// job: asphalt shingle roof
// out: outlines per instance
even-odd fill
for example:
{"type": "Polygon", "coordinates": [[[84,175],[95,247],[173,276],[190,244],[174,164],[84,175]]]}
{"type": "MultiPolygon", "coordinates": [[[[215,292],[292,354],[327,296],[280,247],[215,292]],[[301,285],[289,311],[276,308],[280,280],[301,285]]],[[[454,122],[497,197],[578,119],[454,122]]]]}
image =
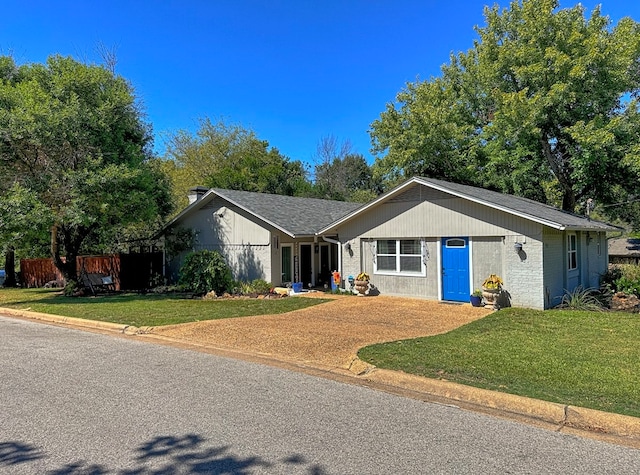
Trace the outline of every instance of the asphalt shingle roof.
{"type": "Polygon", "coordinates": [[[263,193],[221,189],[212,189],[211,192],[228,201],[241,207],[262,219],[270,223],[294,236],[313,235],[320,229],[341,218],[361,206],[361,203],[346,202],[309,198],[296,197],[263,193]]]}
{"type": "Polygon", "coordinates": [[[610,256],[640,257],[640,239],[634,238],[619,238],[615,239],[608,240],[608,252],[610,256]]]}

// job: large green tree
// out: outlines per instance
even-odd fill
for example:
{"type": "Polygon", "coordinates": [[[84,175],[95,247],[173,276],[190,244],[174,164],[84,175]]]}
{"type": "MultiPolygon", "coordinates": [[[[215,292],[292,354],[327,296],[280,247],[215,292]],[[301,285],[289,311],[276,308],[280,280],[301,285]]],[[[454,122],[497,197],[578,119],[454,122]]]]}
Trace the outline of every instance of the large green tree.
{"type": "Polygon", "coordinates": [[[173,184],[174,202],[181,207],[187,204],[187,193],[190,188],[199,185],[211,187],[289,195],[300,195],[309,193],[310,184],[307,179],[304,165],[299,161],[292,161],[280,153],[276,148],[270,147],[268,142],[258,138],[254,132],[240,125],[225,123],[222,119],[215,123],[207,118],[200,120],[200,126],[195,135],[187,131],[179,131],[168,138],[163,169],[171,178],[173,184]]]}
{"type": "Polygon", "coordinates": [[[17,66],[11,57],[0,57],[0,168],[3,178],[0,191],[2,202],[11,206],[0,206],[0,238],[12,240],[11,245],[41,242],[44,234],[50,232],[50,251],[55,264],[68,281],[77,281],[76,260],[85,242],[108,239],[124,229],[143,222],[147,225],[159,221],[171,211],[168,184],[159,169],[149,164],[151,139],[150,128],[145,121],[131,86],[126,80],[101,65],[83,64],[69,57],[51,56],[45,64],[28,64],[17,66]]]}
{"type": "Polygon", "coordinates": [[[557,0],[524,0],[512,2],[508,8],[484,8],[486,25],[476,29],[480,37],[469,51],[452,56],[439,77],[407,84],[370,128],[374,151],[381,156],[374,165],[377,172],[392,181],[416,174],[481,185],[560,205],[566,210],[574,211],[589,197],[603,204],[624,200],[640,191],[640,117],[636,98],[640,90],[640,25],[626,17],[614,27],[598,6],[588,17],[584,7],[561,8],[557,0]]]}

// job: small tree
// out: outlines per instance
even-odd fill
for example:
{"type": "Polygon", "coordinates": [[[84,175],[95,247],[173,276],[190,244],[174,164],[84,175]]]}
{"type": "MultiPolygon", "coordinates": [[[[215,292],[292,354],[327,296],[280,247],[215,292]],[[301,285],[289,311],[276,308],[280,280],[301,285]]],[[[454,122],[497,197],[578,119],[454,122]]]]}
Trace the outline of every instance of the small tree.
{"type": "Polygon", "coordinates": [[[204,294],[212,290],[219,294],[223,293],[229,289],[232,283],[232,278],[231,271],[224,257],[217,251],[202,250],[193,252],[187,255],[179,274],[179,284],[191,291],[200,294],[204,294]]]}

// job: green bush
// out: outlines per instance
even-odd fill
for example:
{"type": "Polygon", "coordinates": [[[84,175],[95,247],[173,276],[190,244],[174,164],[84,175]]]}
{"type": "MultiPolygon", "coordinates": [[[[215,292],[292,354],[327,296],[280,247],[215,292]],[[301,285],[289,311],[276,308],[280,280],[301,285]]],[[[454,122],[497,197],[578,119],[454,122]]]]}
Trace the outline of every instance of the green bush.
{"type": "Polygon", "coordinates": [[[611,293],[620,292],[640,296],[640,266],[627,264],[620,264],[610,267],[608,270],[602,277],[601,282],[601,290],[605,290],[611,293]]]}
{"type": "Polygon", "coordinates": [[[204,294],[210,291],[214,291],[219,295],[225,292],[231,288],[232,282],[231,271],[224,257],[217,251],[204,250],[193,252],[187,255],[179,274],[179,284],[190,291],[200,294],[204,294]]]}
{"type": "Polygon", "coordinates": [[[271,283],[264,281],[266,280],[260,279],[254,279],[251,283],[251,289],[252,287],[254,293],[263,294],[269,293],[270,292],[272,287],[271,283]]]}
{"type": "Polygon", "coordinates": [[[78,286],[78,282],[71,280],[65,284],[63,291],[63,295],[67,297],[70,297],[75,295],[79,288],[78,286]]]}

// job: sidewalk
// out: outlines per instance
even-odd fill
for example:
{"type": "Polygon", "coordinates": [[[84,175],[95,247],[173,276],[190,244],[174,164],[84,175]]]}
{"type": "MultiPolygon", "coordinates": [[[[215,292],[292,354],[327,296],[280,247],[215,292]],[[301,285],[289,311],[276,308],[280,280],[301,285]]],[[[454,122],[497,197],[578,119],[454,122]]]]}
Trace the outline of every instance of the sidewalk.
{"type": "Polygon", "coordinates": [[[214,345],[153,333],[154,328],[138,328],[126,325],[73,318],[20,310],[0,308],[0,315],[33,320],[51,324],[70,326],[81,329],[142,339],[161,344],[204,352],[268,365],[351,384],[356,384],[387,392],[428,402],[449,405],[529,424],[560,432],[583,436],[640,449],[640,418],[609,413],[585,408],[554,403],[503,393],[476,388],[446,381],[430,379],[399,372],[375,368],[359,360],[354,354],[349,365],[338,366],[286,358],[244,349],[214,345]]]}

